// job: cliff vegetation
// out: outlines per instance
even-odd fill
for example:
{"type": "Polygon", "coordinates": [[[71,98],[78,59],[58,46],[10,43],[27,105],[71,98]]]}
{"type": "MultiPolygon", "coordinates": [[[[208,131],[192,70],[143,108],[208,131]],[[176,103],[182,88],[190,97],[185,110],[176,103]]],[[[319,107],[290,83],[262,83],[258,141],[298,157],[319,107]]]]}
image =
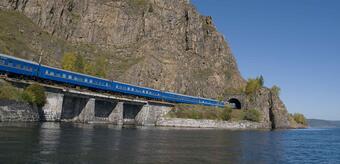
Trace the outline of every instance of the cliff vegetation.
{"type": "Polygon", "coordinates": [[[19,89],[8,83],[3,81],[1,81],[0,84],[0,99],[7,100],[12,100],[20,102],[27,102],[31,104],[35,104],[38,106],[43,107],[46,102],[46,100],[45,91],[43,87],[37,84],[34,84],[30,85],[23,90],[21,89],[19,89]]]}
{"type": "Polygon", "coordinates": [[[168,113],[168,117],[174,118],[195,119],[204,119],[213,120],[234,121],[239,121],[244,120],[256,122],[260,122],[261,117],[261,113],[259,111],[252,109],[254,110],[233,110],[229,107],[226,107],[223,109],[215,107],[210,107],[198,105],[177,104],[173,110],[172,110],[168,113]]]}

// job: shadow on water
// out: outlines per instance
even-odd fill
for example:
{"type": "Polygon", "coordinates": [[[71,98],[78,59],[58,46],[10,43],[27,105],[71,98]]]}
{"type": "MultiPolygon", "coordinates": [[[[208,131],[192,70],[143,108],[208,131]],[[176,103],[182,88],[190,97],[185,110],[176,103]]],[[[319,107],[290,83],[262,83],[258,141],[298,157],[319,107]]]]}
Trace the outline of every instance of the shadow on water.
{"type": "Polygon", "coordinates": [[[327,161],[334,161],[339,160],[339,155],[334,155],[333,151],[338,152],[339,147],[329,147],[332,151],[323,150],[319,151],[320,146],[323,141],[319,141],[323,133],[333,137],[325,141],[336,143],[340,143],[339,137],[335,137],[330,131],[297,131],[293,130],[267,131],[234,131],[207,129],[187,129],[165,128],[144,128],[146,127],[122,128],[117,126],[104,124],[97,125],[91,124],[55,123],[8,123],[10,124],[0,123],[0,163],[63,163],[66,161],[80,163],[255,163],[286,163],[313,162],[312,160],[321,162],[325,162],[325,152],[333,156],[327,158],[327,161]]]}

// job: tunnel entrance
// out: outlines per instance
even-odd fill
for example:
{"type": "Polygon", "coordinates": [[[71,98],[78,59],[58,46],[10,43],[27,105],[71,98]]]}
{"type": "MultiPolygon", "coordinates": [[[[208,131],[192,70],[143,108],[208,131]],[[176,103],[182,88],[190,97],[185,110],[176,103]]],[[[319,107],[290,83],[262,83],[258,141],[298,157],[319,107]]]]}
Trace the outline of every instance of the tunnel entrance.
{"type": "Polygon", "coordinates": [[[241,102],[237,99],[235,98],[233,98],[228,101],[232,106],[233,109],[242,109],[242,107],[241,102]]]}

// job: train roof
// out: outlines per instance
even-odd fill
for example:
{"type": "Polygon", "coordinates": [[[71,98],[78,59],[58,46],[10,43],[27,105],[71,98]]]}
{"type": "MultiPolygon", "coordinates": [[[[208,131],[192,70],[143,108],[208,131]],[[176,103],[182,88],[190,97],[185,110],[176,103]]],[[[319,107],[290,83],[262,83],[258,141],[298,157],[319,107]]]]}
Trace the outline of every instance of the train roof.
{"type": "Polygon", "coordinates": [[[180,96],[184,96],[194,98],[198,98],[206,100],[216,101],[217,100],[202,97],[199,97],[187,95],[182,94],[173,92],[163,91],[166,93],[168,93],[180,96]]]}
{"type": "Polygon", "coordinates": [[[160,93],[160,90],[158,90],[151,88],[139,86],[135,85],[122,82],[120,82],[112,80],[102,78],[86,74],[75,72],[62,69],[49,66],[45,65],[41,65],[48,68],[55,69],[57,70],[66,72],[80,75],[89,77],[97,79],[106,81],[110,82],[114,82],[118,83],[132,86],[137,87],[143,88],[155,91],[159,91],[160,93]]]}
{"type": "Polygon", "coordinates": [[[7,55],[0,53],[0,56],[7,58],[9,58],[20,61],[25,62],[32,64],[39,65],[37,62],[32,61],[24,59],[18,58],[13,56],[7,55]]]}

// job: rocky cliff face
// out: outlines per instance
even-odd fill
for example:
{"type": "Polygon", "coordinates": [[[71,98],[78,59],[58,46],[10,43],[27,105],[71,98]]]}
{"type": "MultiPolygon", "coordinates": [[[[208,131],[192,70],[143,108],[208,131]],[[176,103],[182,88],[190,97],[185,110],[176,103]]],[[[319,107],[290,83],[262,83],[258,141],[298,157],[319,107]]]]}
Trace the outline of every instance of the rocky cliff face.
{"type": "Polygon", "coordinates": [[[8,30],[1,35],[7,38],[12,38],[11,43],[4,39],[0,43],[0,51],[29,59],[36,59],[38,54],[42,53],[44,57],[44,63],[60,67],[60,60],[63,53],[70,51],[74,51],[82,55],[88,60],[93,60],[93,56],[104,56],[110,64],[108,71],[110,79],[171,91],[192,95],[216,98],[223,92],[224,88],[237,88],[243,86],[245,82],[239,73],[235,59],[223,36],[217,32],[210,17],[200,15],[194,7],[185,0],[62,0],[58,1],[50,0],[5,0],[0,2],[2,22],[11,17],[23,20],[12,24],[13,19],[6,21],[13,26],[9,29],[2,25],[4,30],[8,30]],[[17,43],[23,43],[18,49],[11,48],[17,43]],[[16,12],[23,14],[30,19],[28,20],[16,12]]]}
{"type": "MultiPolygon", "coordinates": [[[[186,0],[57,0],[1,0],[0,5],[0,52],[28,59],[37,61],[41,53],[43,57],[43,64],[60,67],[62,55],[67,52],[74,52],[83,56],[90,61],[99,56],[104,57],[109,64],[107,72],[110,79],[158,89],[205,97],[215,98],[221,95],[225,88],[239,88],[245,86],[245,81],[239,73],[235,59],[223,36],[217,32],[211,17],[203,16],[186,0]]],[[[267,89],[260,89],[255,96],[244,98],[243,109],[259,109],[263,115],[262,121],[265,127],[271,127],[280,128],[289,127],[288,113],[281,100],[267,89]]]]}
{"type": "Polygon", "coordinates": [[[289,114],[284,104],[277,95],[273,93],[270,89],[264,88],[262,88],[252,95],[245,96],[244,99],[244,108],[247,109],[254,109],[259,110],[262,114],[262,118],[261,122],[265,125],[264,126],[268,128],[279,129],[291,128],[292,126],[289,119],[289,114]]]}

